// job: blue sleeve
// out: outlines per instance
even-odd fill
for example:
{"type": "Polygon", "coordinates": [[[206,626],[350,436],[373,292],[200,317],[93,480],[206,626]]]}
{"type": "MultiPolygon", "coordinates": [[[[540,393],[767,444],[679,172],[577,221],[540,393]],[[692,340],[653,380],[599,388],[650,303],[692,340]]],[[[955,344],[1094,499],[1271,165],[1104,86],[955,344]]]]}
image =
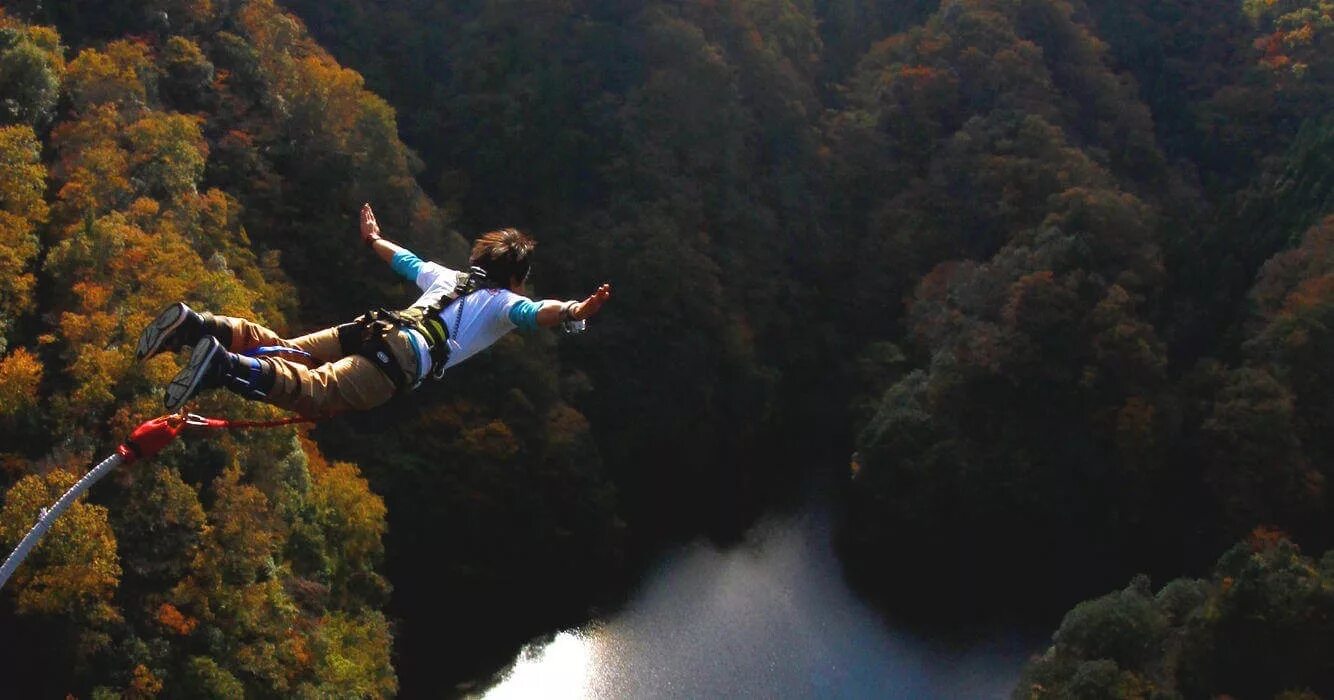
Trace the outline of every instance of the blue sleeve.
{"type": "Polygon", "coordinates": [[[538,311],[541,305],[528,299],[521,299],[511,306],[508,315],[509,320],[521,331],[527,332],[536,330],[538,328],[536,319],[538,311]]]}
{"type": "Polygon", "coordinates": [[[402,250],[394,254],[390,263],[392,269],[396,272],[410,281],[415,283],[424,261],[411,252],[406,250],[402,250]]]}

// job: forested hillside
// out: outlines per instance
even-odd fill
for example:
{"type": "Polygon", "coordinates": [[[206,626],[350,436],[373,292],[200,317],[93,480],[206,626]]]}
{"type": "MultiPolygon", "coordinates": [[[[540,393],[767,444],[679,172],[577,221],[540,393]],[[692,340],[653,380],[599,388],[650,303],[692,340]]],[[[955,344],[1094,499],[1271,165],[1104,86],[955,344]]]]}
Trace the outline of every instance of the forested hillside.
{"type": "Polygon", "coordinates": [[[1155,593],[1148,577],[1138,576],[1124,589],[1078,605],[1065,616],[1047,652],[1030,663],[1013,694],[1017,698],[1118,697],[1217,697],[1222,690],[1234,697],[1316,698],[1324,696],[1334,681],[1334,666],[1327,652],[1334,643],[1334,627],[1330,622],[1334,607],[1334,553],[1314,560],[1275,530],[1258,529],[1248,539],[1225,552],[1205,579],[1181,578],[1172,581],[1155,593]]]}
{"type": "MultiPolygon", "coordinates": [[[[1319,47],[1328,41],[1329,7],[1310,3],[1247,3],[1221,19],[1203,3],[1154,4],[1144,10],[1020,2],[951,4],[929,19],[906,47],[893,38],[862,61],[877,127],[866,137],[894,144],[894,129],[940,103],[979,110],[941,138],[910,141],[941,144],[941,166],[923,176],[928,192],[906,198],[933,204],[961,191],[969,198],[926,217],[900,205],[880,216],[906,237],[937,229],[949,236],[951,217],[967,216],[961,229],[978,253],[942,262],[916,283],[907,304],[903,339],[910,361],[857,439],[863,466],[852,487],[854,524],[848,538],[867,566],[888,574],[892,563],[873,563],[875,550],[936,562],[964,592],[985,572],[1014,567],[1034,575],[990,581],[979,596],[1008,598],[1080,584],[1096,590],[1112,572],[1197,570],[1258,524],[1281,527],[1318,552],[1328,546],[1332,514],[1325,484],[1332,467],[1323,447],[1329,397],[1314,366],[1296,359],[1322,345],[1319,246],[1320,226],[1303,233],[1329,211],[1330,190],[1322,124],[1329,94],[1319,47]],[[930,73],[936,54],[954,47],[954,37],[982,25],[986,37],[968,41],[965,54],[991,51],[991,60],[955,61],[936,90],[913,91],[886,104],[884,86],[930,73]],[[984,129],[1000,119],[1024,125],[990,138],[984,129]],[[1226,61],[1208,62],[1217,42],[1231,42],[1226,61]],[[1183,53],[1177,38],[1199,37],[1199,53],[1183,53]],[[994,74],[1027,58],[1032,69],[994,74]],[[959,153],[982,152],[979,161],[958,160],[959,153]],[[1175,81],[1169,100],[1157,81],[1175,81]],[[1015,88],[991,90],[998,81],[1015,81],[1015,88]],[[1137,63],[1147,41],[1149,65],[1137,63]]],[[[929,111],[931,129],[952,123],[929,111]]]]}
{"type": "MultiPolygon", "coordinates": [[[[140,328],[170,300],[256,319],[288,332],[347,319],[374,304],[406,304],[412,295],[356,242],[354,211],[361,201],[375,201],[397,240],[457,264],[464,244],[412,178],[415,159],[396,137],[393,110],[309,39],[299,23],[270,2],[234,4],[185,3],[102,11],[99,3],[9,7],[3,20],[4,176],[3,438],[6,495],[0,540],[12,547],[42,508],[141,420],[160,413],[161,387],[176,369],[173,359],[134,364],[133,349],[140,328]]],[[[423,531],[467,533],[437,542],[441,565],[418,573],[423,584],[488,587],[551,561],[599,572],[619,558],[619,528],[583,416],[564,403],[547,339],[514,339],[453,389],[415,397],[417,408],[365,439],[395,470],[392,480],[373,473],[374,491],[354,463],[326,461],[314,443],[293,429],[188,440],[103,486],[61,522],[7,588],[3,630],[6,673],[32,692],[197,696],[388,696],[398,688],[385,609],[392,587],[383,574],[386,496],[421,493],[433,500],[429,514],[403,507],[389,519],[413,539],[423,531]],[[485,540],[500,525],[506,546],[526,554],[505,557],[485,540]]],[[[199,412],[245,418],[267,414],[224,393],[200,400],[199,412]]]]}
{"type": "MultiPolygon", "coordinates": [[[[428,691],[500,665],[516,642],[615,598],[622,577],[664,542],[703,531],[726,540],[807,475],[836,463],[845,514],[839,541],[849,575],[891,613],[961,618],[1060,610],[1145,572],[1160,580],[1191,576],[1154,597],[1145,582],[1076,609],[1016,693],[1057,695],[1114,688],[1244,696],[1305,689],[1334,694],[1329,668],[1307,655],[1237,676],[1248,659],[1227,642],[1255,621],[1237,586],[1303,570],[1309,596],[1256,594],[1294,620],[1325,613],[1329,573],[1299,555],[1334,545],[1331,332],[1334,303],[1334,5],[1324,0],[703,0],[689,3],[606,0],[282,0],[5,2],[0,84],[4,256],[0,257],[0,440],[6,496],[0,545],[16,541],[41,505],[155,407],[174,359],[134,366],[130,346],[142,324],[171,299],[304,331],[413,295],[355,241],[355,206],[371,200],[389,237],[442,262],[459,264],[469,235],[515,225],[539,240],[534,285],[539,296],[574,297],[609,279],[617,296],[583,337],[514,336],[407,399],[311,429],[190,441],[103,487],[66,519],[6,594],[0,638],[43,640],[7,661],[32,687],[57,692],[385,695],[428,691]],[[1125,619],[1124,605],[1148,620],[1121,642],[1097,616],[1125,619]]],[[[1266,630],[1277,640],[1331,651],[1328,632],[1295,625],[1266,630]]],[[[240,417],[261,411],[219,395],[200,408],[240,417]]]]}
{"type": "MultiPolygon", "coordinates": [[[[217,122],[179,110],[180,104],[207,96],[241,113],[253,99],[232,90],[198,44],[183,35],[155,44],[121,39],[74,49],[81,36],[6,16],[0,19],[5,97],[5,253],[3,405],[6,494],[0,527],[6,546],[16,543],[38,512],[140,420],[160,411],[158,387],[174,370],[169,360],[135,366],[132,349],[138,330],[166,302],[180,298],[228,313],[252,315],[283,327],[294,308],[290,278],[279,267],[279,254],[249,240],[238,193],[217,187],[208,173],[217,138],[251,139],[242,121],[217,122]]],[[[147,468],[126,473],[63,519],[10,585],[4,630],[7,672],[17,692],[153,695],[169,686],[174,694],[223,696],[249,692],[392,694],[398,685],[389,658],[390,629],[382,612],[390,587],[376,569],[383,552],[384,506],[353,464],[327,462],[314,445],[290,431],[222,438],[175,448],[147,468]]],[[[228,397],[213,397],[200,408],[247,417],[260,412],[228,397]]],[[[258,27],[275,15],[261,4],[244,17],[258,27]]],[[[227,51],[249,46],[235,34],[218,56],[226,67],[227,51]]]]}

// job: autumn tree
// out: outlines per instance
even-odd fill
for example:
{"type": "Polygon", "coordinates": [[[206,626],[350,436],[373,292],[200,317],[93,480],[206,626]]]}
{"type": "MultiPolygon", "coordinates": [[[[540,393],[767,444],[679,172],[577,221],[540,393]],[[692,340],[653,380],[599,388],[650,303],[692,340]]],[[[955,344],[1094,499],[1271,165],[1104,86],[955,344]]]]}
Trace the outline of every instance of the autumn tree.
{"type": "Polygon", "coordinates": [[[4,164],[0,178],[0,354],[8,349],[14,325],[22,316],[32,310],[36,280],[34,266],[39,250],[37,227],[46,222],[48,208],[44,199],[46,170],[40,159],[40,145],[30,126],[8,126],[0,128],[0,163],[4,164]]]}
{"type": "MultiPolygon", "coordinates": [[[[8,587],[14,591],[16,606],[19,613],[63,617],[74,623],[75,643],[79,656],[85,658],[104,650],[113,641],[110,633],[123,619],[114,599],[121,573],[115,537],[109,525],[107,508],[77,501],[53,525],[46,536],[12,578],[8,587]]],[[[43,474],[29,474],[8,489],[0,515],[0,541],[6,551],[12,550],[37,520],[40,513],[78,480],[78,475],[70,469],[57,467],[43,474]]]]}
{"type": "MultiPolygon", "coordinates": [[[[1333,308],[1334,259],[1331,255],[1334,230],[1334,219],[1326,218],[1306,231],[1299,246],[1276,256],[1264,265],[1250,296],[1253,310],[1247,324],[1251,332],[1243,347],[1255,371],[1270,371],[1287,399],[1285,410],[1290,430],[1277,432],[1300,445],[1299,451],[1287,459],[1290,470],[1299,464],[1307,464],[1310,470],[1302,478],[1302,486],[1312,498],[1324,492],[1324,483],[1334,475],[1328,467],[1334,448],[1326,429],[1332,416],[1327,396],[1334,385],[1324,358],[1330,341],[1325,320],[1333,308]]],[[[1276,458],[1283,451],[1273,451],[1270,458],[1276,458]]]]}
{"type": "Polygon", "coordinates": [[[1045,213],[1045,198],[1077,182],[1100,178],[1152,202],[1160,193],[1143,190],[1143,182],[1168,180],[1154,141],[1150,117],[1127,84],[1109,68],[1105,50],[1064,2],[963,2],[942,7],[922,24],[875,44],[849,79],[845,107],[831,114],[825,125],[832,163],[834,222],[850,231],[840,261],[861,280],[848,303],[848,314],[871,321],[863,327],[884,336],[898,317],[895,301],[905,296],[917,277],[951,256],[986,259],[1016,232],[1039,222],[1045,213]]]}
{"type": "MultiPolygon", "coordinates": [[[[6,427],[4,479],[18,481],[7,491],[2,538],[12,545],[42,507],[73,482],[77,469],[160,408],[160,388],[178,368],[170,356],[136,364],[132,354],[138,331],[167,303],[180,299],[210,310],[254,318],[282,328],[296,305],[276,253],[255,249],[244,225],[245,205],[233,194],[204,186],[213,150],[213,114],[187,115],[165,109],[160,99],[208,110],[218,85],[197,42],[183,37],[165,44],[120,39],[80,50],[63,72],[63,101],[74,109],[39,134],[26,125],[3,127],[0,142],[7,167],[0,181],[0,214],[13,244],[6,246],[3,312],[8,351],[0,362],[0,419],[6,427]],[[21,420],[34,423],[14,435],[61,435],[58,447],[41,438],[19,446],[9,431],[21,420]],[[39,228],[50,247],[34,270],[39,228]],[[52,291],[38,300],[31,292],[35,279],[52,291]]],[[[54,628],[45,639],[77,656],[80,665],[60,679],[61,691],[120,696],[274,694],[390,696],[397,680],[389,659],[390,631],[381,612],[389,587],[378,573],[385,509],[352,464],[310,471],[307,458],[324,463],[313,443],[301,445],[290,429],[172,448],[158,456],[148,473],[124,473],[99,485],[97,506],[74,505],[7,587],[21,616],[50,615],[69,619],[68,634],[54,628]]],[[[273,415],[271,410],[221,393],[201,401],[199,409],[237,416],[273,415]]]]}
{"type": "Polygon", "coordinates": [[[1334,4],[1324,0],[1285,0],[1281,2],[1269,2],[1261,0],[1248,0],[1242,4],[1246,13],[1263,34],[1255,40],[1254,46],[1260,53],[1260,63],[1274,74],[1280,85],[1280,89],[1291,94],[1293,99],[1311,99],[1323,94],[1327,95],[1334,65],[1329,59],[1329,52],[1334,46],[1334,4]]]}
{"type": "Polygon", "coordinates": [[[1130,533],[1147,526],[1159,509],[1153,496],[1166,477],[1164,395],[1167,386],[1165,348],[1145,312],[1164,274],[1157,252],[1153,211],[1137,197],[1115,190],[1106,172],[1088,163],[1062,191],[1042,197],[1040,224],[1016,231],[989,260],[943,263],[922,279],[912,300],[908,321],[925,370],[909,374],[887,393],[857,442],[862,467],[852,486],[855,518],[850,537],[870,552],[908,547],[935,562],[945,550],[968,552],[962,571],[993,565],[995,555],[1037,566],[1044,550],[1076,531],[1075,542],[1103,529],[1106,518],[1127,521],[1130,533]],[[1027,515],[1018,521],[1006,514],[1021,511],[1027,515]]]}

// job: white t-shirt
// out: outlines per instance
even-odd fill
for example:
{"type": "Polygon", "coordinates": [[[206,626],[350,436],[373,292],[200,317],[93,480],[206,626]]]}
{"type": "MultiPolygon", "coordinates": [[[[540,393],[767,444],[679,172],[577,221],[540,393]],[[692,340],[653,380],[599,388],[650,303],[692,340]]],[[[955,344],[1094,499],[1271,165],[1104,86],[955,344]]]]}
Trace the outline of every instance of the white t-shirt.
{"type": "MultiPolygon", "coordinates": [[[[492,344],[517,326],[509,319],[512,308],[523,302],[533,303],[530,299],[506,289],[488,289],[479,290],[452,302],[439,314],[449,331],[450,354],[445,366],[447,369],[469,358],[492,344]],[[458,310],[461,303],[463,307],[461,318],[458,310]]],[[[459,272],[434,262],[424,262],[414,282],[424,292],[412,306],[429,306],[454,290],[459,272]]],[[[428,356],[423,364],[422,377],[429,372],[430,361],[428,356]]]]}

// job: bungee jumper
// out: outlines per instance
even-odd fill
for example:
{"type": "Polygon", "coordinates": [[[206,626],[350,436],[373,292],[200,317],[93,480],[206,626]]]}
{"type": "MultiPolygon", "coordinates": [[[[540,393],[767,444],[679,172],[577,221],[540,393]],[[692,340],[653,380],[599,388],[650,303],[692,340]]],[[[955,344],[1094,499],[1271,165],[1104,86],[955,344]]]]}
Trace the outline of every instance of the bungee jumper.
{"type": "Polygon", "coordinates": [[[408,250],[383,238],[369,203],[360,212],[361,239],[396,272],[416,283],[423,293],[411,307],[400,311],[373,310],[351,322],[289,340],[260,325],[244,319],[197,312],[180,301],[167,307],[142,331],[135,353],[141,361],[163,352],[192,347],[190,359],[165,389],[165,405],[171,413],[141,423],[126,440],[71,487],[51,507],[42,509],[34,525],[0,566],[0,589],[61,514],[94,484],[119,466],[151,458],[189,428],[199,430],[270,428],[315,420],[348,410],[367,410],[432,378],[486,348],[513,329],[565,326],[574,332],[610,298],[610,284],[604,284],[582,301],[533,301],[524,294],[535,241],[513,228],[485,233],[474,242],[468,272],[456,271],[434,262],[425,262],[408,250]],[[245,397],[295,411],[301,415],[269,420],[227,420],[186,413],[182,407],[198,393],[222,386],[245,397]]]}
{"type": "Polygon", "coordinates": [[[361,239],[396,272],[417,284],[423,293],[412,306],[401,311],[373,310],[351,322],[288,340],[260,325],[244,319],[197,312],[180,301],[167,307],[142,331],[135,353],[141,361],[163,352],[192,347],[190,359],[165,389],[165,405],[171,413],[141,423],[126,440],[71,487],[51,507],[42,509],[34,525],[0,566],[0,589],[62,513],[93,485],[119,466],[151,458],[187,430],[270,428],[315,420],[348,410],[364,410],[382,404],[400,392],[411,390],[428,378],[440,378],[444,371],[486,348],[512,330],[566,325],[568,330],[582,330],[584,321],[597,313],[610,296],[610,284],[604,284],[582,301],[533,301],[524,294],[535,241],[513,228],[485,233],[474,242],[468,272],[456,271],[434,262],[425,262],[408,250],[383,238],[369,203],[360,212],[361,239]],[[186,413],[182,407],[199,392],[223,386],[241,396],[295,411],[301,415],[270,420],[227,420],[186,413]]]}
{"type": "Polygon", "coordinates": [[[398,311],[374,309],[353,321],[288,340],[249,320],[196,311],[180,301],[166,308],[142,332],[135,352],[143,361],[161,352],[192,347],[188,362],[166,387],[164,404],[169,411],[177,411],[200,392],[218,387],[307,416],[326,416],[350,410],[365,410],[384,403],[400,392],[410,391],[428,378],[439,379],[446,370],[488,347],[510,331],[562,326],[576,331],[610,299],[611,284],[602,284],[583,301],[533,300],[524,295],[535,241],[514,228],[486,232],[474,241],[467,273],[421,259],[410,251],[384,238],[369,203],[360,209],[361,240],[396,272],[416,284],[423,293],[409,308],[398,311]]]}

